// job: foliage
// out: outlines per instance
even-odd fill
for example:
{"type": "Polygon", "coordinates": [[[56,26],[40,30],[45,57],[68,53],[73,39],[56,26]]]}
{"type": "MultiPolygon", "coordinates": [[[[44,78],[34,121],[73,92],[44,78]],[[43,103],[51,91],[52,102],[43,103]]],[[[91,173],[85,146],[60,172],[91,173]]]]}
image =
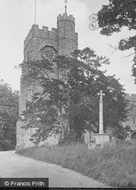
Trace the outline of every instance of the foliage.
{"type": "MultiPolygon", "coordinates": [[[[113,34],[115,32],[120,32],[123,27],[127,27],[129,31],[130,30],[135,30],[136,28],[136,20],[135,16],[136,12],[136,1],[134,0],[109,0],[109,4],[107,5],[103,5],[102,9],[98,12],[98,17],[99,25],[101,28],[101,34],[109,36],[113,34]]],[[[132,67],[132,73],[134,77],[136,77],[136,35],[125,39],[121,39],[119,43],[118,48],[123,51],[123,50],[127,50],[131,48],[135,49],[134,50],[134,60],[133,58],[134,63],[132,67]]],[[[135,83],[136,83],[136,79],[135,78],[135,83]]]]}
{"type": "Polygon", "coordinates": [[[88,48],[81,50],[77,50],[73,53],[71,57],[59,56],[54,60],[54,64],[44,60],[34,62],[26,63],[22,63],[27,65],[24,67],[28,69],[24,76],[23,80],[26,85],[34,83],[40,85],[41,89],[39,92],[35,93],[31,100],[27,101],[26,108],[23,114],[23,120],[25,123],[25,127],[26,129],[30,127],[36,128],[36,132],[31,139],[36,143],[38,143],[42,140],[44,140],[53,133],[61,135],[61,139],[69,137],[77,141],[81,141],[82,135],[85,129],[96,132],[98,132],[99,110],[99,98],[97,94],[101,89],[105,93],[104,102],[104,131],[108,128],[114,129],[116,135],[116,131],[120,132],[120,138],[125,138],[126,134],[120,124],[121,121],[125,121],[126,115],[126,108],[127,102],[125,99],[125,95],[124,90],[122,86],[113,76],[106,76],[104,72],[100,70],[101,64],[109,64],[109,60],[104,57],[100,57],[96,55],[94,51],[88,48]]]}
{"type": "Polygon", "coordinates": [[[122,141],[122,142],[113,147],[107,144],[102,148],[97,148],[90,150],[83,144],[73,144],[69,145],[55,146],[51,149],[48,149],[44,147],[36,147],[29,148],[22,150],[18,150],[17,153],[26,156],[39,160],[56,164],[63,166],[63,167],[71,169],[81,173],[82,174],[95,179],[111,186],[116,187],[136,187],[136,158],[135,160],[136,154],[136,144],[133,144],[122,141]]]}
{"type": "Polygon", "coordinates": [[[16,144],[16,123],[18,119],[18,93],[17,91],[13,92],[12,91],[8,84],[7,84],[2,81],[0,83],[0,149],[3,150],[7,150],[14,149],[16,144]]]}

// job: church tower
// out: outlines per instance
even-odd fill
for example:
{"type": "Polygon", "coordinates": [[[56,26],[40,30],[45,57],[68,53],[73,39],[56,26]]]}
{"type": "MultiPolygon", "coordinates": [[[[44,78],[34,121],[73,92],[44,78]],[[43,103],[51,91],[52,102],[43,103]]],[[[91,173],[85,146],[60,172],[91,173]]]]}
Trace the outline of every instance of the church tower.
{"type": "Polygon", "coordinates": [[[76,32],[75,34],[75,20],[73,16],[72,15],[68,16],[67,13],[62,14],[64,15],[59,15],[57,18],[57,22],[58,38],[58,51],[60,55],[68,55],[76,49],[77,49],[78,45],[78,37],[76,32]]]}
{"type": "MultiPolygon", "coordinates": [[[[68,55],[76,49],[78,48],[78,35],[75,31],[75,19],[72,15],[68,15],[67,12],[67,8],[65,5],[65,13],[62,15],[58,15],[57,20],[57,28],[52,28],[51,32],[50,30],[49,32],[48,27],[44,26],[40,30],[38,25],[34,24],[31,28],[24,42],[24,59],[23,63],[28,62],[32,60],[38,60],[42,59],[42,53],[46,47],[55,51],[60,55],[68,55]]],[[[33,146],[33,143],[29,140],[31,135],[35,131],[32,129],[25,130],[20,127],[24,124],[19,120],[17,123],[17,143],[16,148],[18,149],[33,146]]],[[[20,79],[20,88],[19,109],[19,113],[21,116],[22,111],[26,109],[25,108],[26,100],[28,100],[32,94],[38,90],[38,87],[35,85],[24,85],[20,79]]],[[[22,63],[22,72],[21,79],[25,72],[26,72],[26,68],[25,68],[22,63]]]]}

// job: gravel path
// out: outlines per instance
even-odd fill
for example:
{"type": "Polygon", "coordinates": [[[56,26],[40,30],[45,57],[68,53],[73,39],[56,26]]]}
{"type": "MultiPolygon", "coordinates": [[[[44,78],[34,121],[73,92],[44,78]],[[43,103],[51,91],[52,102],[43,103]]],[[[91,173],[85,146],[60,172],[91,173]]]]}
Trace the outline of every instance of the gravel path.
{"type": "Polygon", "coordinates": [[[24,157],[17,154],[13,151],[7,151],[5,152],[0,152],[0,177],[5,178],[41,178],[49,178],[49,187],[80,187],[88,188],[86,187],[94,188],[98,187],[100,188],[104,188],[109,187],[90,178],[82,175],[76,172],[61,167],[54,164],[50,164],[45,162],[37,161],[30,158],[24,157]]]}

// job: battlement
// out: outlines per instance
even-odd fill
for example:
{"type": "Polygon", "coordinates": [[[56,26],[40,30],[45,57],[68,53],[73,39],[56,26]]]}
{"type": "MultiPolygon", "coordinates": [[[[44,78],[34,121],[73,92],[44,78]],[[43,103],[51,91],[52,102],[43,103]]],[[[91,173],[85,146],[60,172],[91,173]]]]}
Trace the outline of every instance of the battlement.
{"type": "Polygon", "coordinates": [[[43,26],[41,30],[39,27],[40,26],[35,24],[33,25],[32,26],[24,42],[24,50],[32,38],[33,37],[47,38],[50,39],[55,40],[57,37],[57,30],[56,28],[52,28],[52,29],[50,32],[48,28],[49,27],[43,26]]]}
{"type": "Polygon", "coordinates": [[[63,15],[59,14],[57,18],[57,22],[62,20],[66,20],[71,21],[75,23],[75,18],[71,15],[68,16],[65,12],[63,15]]]}
{"type": "Polygon", "coordinates": [[[126,94],[126,99],[130,101],[130,102],[133,101],[131,102],[136,102],[136,94],[126,94]]]}

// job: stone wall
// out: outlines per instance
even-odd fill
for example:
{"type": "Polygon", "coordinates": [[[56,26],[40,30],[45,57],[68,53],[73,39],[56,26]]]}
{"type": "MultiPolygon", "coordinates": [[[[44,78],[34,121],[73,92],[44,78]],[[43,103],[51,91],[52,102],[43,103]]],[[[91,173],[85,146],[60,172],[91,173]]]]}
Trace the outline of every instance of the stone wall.
{"type": "Polygon", "coordinates": [[[129,110],[127,116],[127,121],[123,124],[125,125],[129,125],[130,126],[132,130],[136,130],[136,94],[126,94],[126,98],[129,102],[128,107],[129,110]]]}
{"type": "Polygon", "coordinates": [[[135,102],[136,104],[136,94],[128,94],[127,92],[126,97],[126,99],[130,101],[131,102],[135,102]]]}

